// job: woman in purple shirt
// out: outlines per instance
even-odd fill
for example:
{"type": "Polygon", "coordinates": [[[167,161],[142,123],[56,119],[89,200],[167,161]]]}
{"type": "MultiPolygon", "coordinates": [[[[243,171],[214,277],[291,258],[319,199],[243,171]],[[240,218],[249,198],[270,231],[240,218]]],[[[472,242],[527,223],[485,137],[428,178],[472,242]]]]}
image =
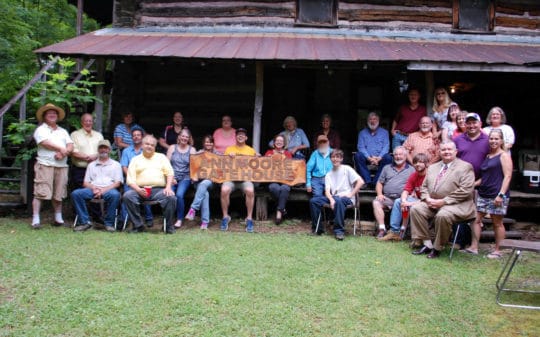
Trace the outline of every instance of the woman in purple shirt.
{"type": "Polygon", "coordinates": [[[477,216],[473,226],[473,235],[472,244],[464,251],[474,255],[478,255],[478,244],[482,228],[482,220],[486,214],[490,214],[492,219],[495,236],[495,249],[486,256],[491,259],[497,259],[502,257],[499,248],[500,242],[505,238],[505,230],[503,222],[503,218],[506,213],[509,202],[509,189],[513,166],[512,159],[505,149],[504,137],[501,129],[493,129],[489,135],[489,141],[490,151],[483,162],[480,168],[480,177],[475,184],[478,186],[477,211],[477,216]]]}

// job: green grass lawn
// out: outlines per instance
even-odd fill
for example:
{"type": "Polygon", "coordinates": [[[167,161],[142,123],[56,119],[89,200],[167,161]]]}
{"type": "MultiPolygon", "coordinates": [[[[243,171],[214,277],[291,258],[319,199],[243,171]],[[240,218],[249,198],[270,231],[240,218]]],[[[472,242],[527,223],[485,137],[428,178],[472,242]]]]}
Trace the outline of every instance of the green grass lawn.
{"type": "MultiPolygon", "coordinates": [[[[2,269],[0,280],[0,336],[466,336],[540,336],[540,311],[501,308],[495,302],[495,282],[503,262],[458,254],[450,263],[447,250],[437,261],[411,255],[407,243],[379,243],[372,237],[348,237],[342,242],[337,242],[331,236],[313,237],[304,233],[222,233],[214,227],[206,233],[194,228],[179,230],[176,235],[109,233],[93,230],[83,233],[75,233],[68,229],[46,227],[38,231],[29,229],[28,222],[0,217],[0,257],[2,269]]],[[[527,255],[518,276],[540,275],[537,256],[527,255]]],[[[540,297],[533,297],[530,303],[539,304],[540,297]]]]}

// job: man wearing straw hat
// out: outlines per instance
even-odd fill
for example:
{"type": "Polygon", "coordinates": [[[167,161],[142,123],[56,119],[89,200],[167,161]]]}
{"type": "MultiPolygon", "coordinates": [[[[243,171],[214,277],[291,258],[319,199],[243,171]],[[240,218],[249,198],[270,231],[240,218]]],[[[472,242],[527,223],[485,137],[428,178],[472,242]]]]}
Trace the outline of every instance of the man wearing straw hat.
{"type": "Polygon", "coordinates": [[[32,228],[37,229],[41,228],[40,212],[42,200],[51,200],[54,210],[54,219],[53,226],[60,226],[65,224],[62,215],[62,199],[66,197],[67,193],[68,171],[67,157],[73,152],[73,142],[68,133],[65,129],[56,124],[65,118],[65,114],[64,110],[50,103],[40,107],[36,113],[36,118],[41,125],[37,127],[34,133],[34,138],[38,146],[36,163],[34,167],[35,174],[34,183],[34,198],[32,204],[33,211],[32,228]]]}

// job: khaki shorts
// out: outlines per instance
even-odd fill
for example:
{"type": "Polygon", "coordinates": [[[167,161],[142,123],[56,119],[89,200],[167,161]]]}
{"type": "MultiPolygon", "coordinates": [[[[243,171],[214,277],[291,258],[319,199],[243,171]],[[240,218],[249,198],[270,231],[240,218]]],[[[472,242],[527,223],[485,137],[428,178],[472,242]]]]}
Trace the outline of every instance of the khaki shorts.
{"type": "Polygon", "coordinates": [[[383,209],[385,208],[390,210],[391,209],[392,209],[394,202],[395,199],[390,198],[386,196],[384,196],[384,200],[382,202],[376,199],[375,198],[373,202],[375,202],[379,203],[382,207],[383,209]]]}
{"type": "Polygon", "coordinates": [[[232,193],[235,189],[237,189],[241,188],[243,192],[244,192],[249,189],[253,191],[254,189],[254,185],[251,181],[237,182],[225,181],[227,182],[223,182],[222,186],[226,186],[230,188],[232,193]]]}
{"type": "Polygon", "coordinates": [[[35,177],[34,180],[34,196],[36,199],[47,200],[52,200],[60,201],[67,196],[68,172],[68,167],[58,167],[46,166],[37,162],[34,166],[35,177]]]}

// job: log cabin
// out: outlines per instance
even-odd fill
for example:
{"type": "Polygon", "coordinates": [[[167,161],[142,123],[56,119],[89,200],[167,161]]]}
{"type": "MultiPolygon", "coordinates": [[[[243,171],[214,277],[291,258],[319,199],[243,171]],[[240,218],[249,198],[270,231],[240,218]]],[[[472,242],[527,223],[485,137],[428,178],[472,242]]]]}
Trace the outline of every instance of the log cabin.
{"type": "Polygon", "coordinates": [[[49,54],[94,59],[100,64],[111,61],[110,92],[110,122],[104,125],[105,132],[110,132],[123,109],[130,109],[150,132],[157,134],[168,124],[174,111],[181,111],[196,139],[218,127],[222,113],[233,115],[234,126],[252,128],[251,142],[258,151],[265,151],[268,140],[282,128],[282,119],[289,114],[295,116],[300,127],[310,135],[318,129],[321,115],[327,113],[333,116],[333,125],[342,133],[344,151],[350,152],[355,149],[357,132],[363,127],[367,113],[373,110],[381,113],[384,125],[389,126],[397,108],[404,100],[403,90],[410,84],[422,89],[423,103],[430,107],[435,87],[444,86],[452,92],[452,98],[468,111],[476,111],[484,117],[492,106],[503,106],[518,135],[517,148],[538,148],[540,140],[536,132],[525,126],[540,122],[539,114],[527,114],[540,103],[537,93],[540,65],[540,4],[534,0],[311,0],[218,1],[114,0],[113,26],[36,50],[43,57],[49,54]]]}
{"type": "MultiPolygon", "coordinates": [[[[292,114],[310,137],[319,127],[321,114],[331,114],[335,128],[341,133],[343,151],[348,154],[355,150],[358,131],[363,128],[369,111],[378,111],[382,117],[381,124],[389,128],[398,106],[406,101],[405,89],[410,85],[420,88],[423,102],[430,112],[434,89],[441,86],[449,89],[452,98],[465,110],[477,112],[485,119],[490,108],[497,105],[504,109],[517,137],[512,153],[517,164],[520,150],[539,151],[540,137],[535,126],[540,125],[540,115],[535,111],[540,104],[539,86],[540,80],[540,3],[536,0],[258,0],[234,1],[114,0],[113,26],[36,50],[40,56],[57,55],[96,60],[98,79],[106,79],[106,86],[98,92],[107,98],[108,114],[103,114],[103,105],[96,105],[97,125],[110,135],[123,110],[130,109],[146,129],[157,135],[169,124],[174,111],[181,111],[199,146],[201,137],[219,127],[222,114],[232,115],[234,126],[251,129],[250,142],[257,151],[264,153],[268,140],[281,130],[284,117],[292,114]]],[[[514,182],[520,182],[517,165],[514,182]]],[[[523,201],[529,206],[537,198],[523,201]]]]}

